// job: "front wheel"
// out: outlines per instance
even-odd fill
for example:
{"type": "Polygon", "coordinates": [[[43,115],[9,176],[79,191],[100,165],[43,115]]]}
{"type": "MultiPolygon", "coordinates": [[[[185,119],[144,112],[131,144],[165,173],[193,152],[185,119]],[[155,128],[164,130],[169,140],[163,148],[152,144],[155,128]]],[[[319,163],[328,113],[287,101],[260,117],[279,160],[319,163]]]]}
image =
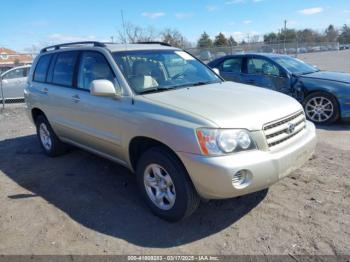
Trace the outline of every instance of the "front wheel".
{"type": "Polygon", "coordinates": [[[335,97],[327,93],[321,92],[315,92],[306,97],[304,103],[304,107],[307,118],[313,122],[317,124],[330,124],[336,121],[339,117],[339,110],[338,103],[335,97]]]}
{"type": "Polygon", "coordinates": [[[166,149],[161,147],[156,147],[149,150],[143,154],[138,162],[136,171],[137,175],[138,184],[144,199],[154,214],[168,221],[173,222],[178,221],[192,214],[198,207],[200,199],[185,169],[182,164],[173,153],[166,149]]]}

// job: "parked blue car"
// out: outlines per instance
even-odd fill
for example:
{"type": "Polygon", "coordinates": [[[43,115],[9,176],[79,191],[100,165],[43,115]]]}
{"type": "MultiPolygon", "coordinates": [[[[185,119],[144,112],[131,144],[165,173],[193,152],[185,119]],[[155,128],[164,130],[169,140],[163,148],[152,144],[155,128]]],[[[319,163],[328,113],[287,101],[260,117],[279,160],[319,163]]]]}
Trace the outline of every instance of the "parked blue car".
{"type": "Polygon", "coordinates": [[[339,119],[350,121],[350,74],[334,72],[322,71],[298,59],[286,55],[270,54],[242,54],[238,55],[232,55],[219,58],[208,63],[211,68],[216,68],[220,71],[220,75],[226,80],[259,86],[281,92],[292,96],[303,104],[307,118],[315,123],[324,124],[328,124],[334,122],[339,119]]]}

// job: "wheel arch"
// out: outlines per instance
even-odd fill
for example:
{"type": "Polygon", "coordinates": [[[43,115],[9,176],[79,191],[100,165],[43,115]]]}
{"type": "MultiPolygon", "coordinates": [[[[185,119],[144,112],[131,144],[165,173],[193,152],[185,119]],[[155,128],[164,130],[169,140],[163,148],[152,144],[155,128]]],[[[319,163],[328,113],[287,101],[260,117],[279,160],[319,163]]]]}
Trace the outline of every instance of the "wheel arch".
{"type": "Polygon", "coordinates": [[[31,115],[34,123],[35,123],[37,118],[38,118],[39,115],[44,115],[42,116],[46,117],[45,113],[40,109],[35,107],[36,108],[32,108],[31,111],[31,115]]]}
{"type": "Polygon", "coordinates": [[[128,151],[130,165],[133,171],[135,171],[137,163],[140,158],[142,154],[151,148],[156,147],[160,147],[164,148],[174,155],[177,159],[183,166],[186,169],[183,163],[174,150],[166,144],[156,139],[143,136],[138,136],[133,138],[132,138],[129,144],[128,151]]]}

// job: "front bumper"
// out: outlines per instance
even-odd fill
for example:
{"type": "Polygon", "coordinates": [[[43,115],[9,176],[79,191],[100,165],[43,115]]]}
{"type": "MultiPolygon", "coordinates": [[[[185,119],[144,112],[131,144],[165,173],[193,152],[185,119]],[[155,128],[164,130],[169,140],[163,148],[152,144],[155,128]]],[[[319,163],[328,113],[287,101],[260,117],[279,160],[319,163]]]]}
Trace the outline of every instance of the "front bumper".
{"type": "Polygon", "coordinates": [[[242,152],[230,155],[217,157],[210,157],[188,153],[178,152],[179,156],[186,168],[198,193],[204,198],[209,199],[215,199],[230,198],[258,191],[268,187],[300,167],[310,158],[314,151],[316,144],[316,139],[315,126],[310,122],[308,122],[305,130],[292,138],[281,148],[277,150],[265,151],[256,150],[247,152],[242,152]],[[238,170],[248,170],[252,175],[249,185],[241,189],[235,188],[232,182],[233,176],[238,170]]]}

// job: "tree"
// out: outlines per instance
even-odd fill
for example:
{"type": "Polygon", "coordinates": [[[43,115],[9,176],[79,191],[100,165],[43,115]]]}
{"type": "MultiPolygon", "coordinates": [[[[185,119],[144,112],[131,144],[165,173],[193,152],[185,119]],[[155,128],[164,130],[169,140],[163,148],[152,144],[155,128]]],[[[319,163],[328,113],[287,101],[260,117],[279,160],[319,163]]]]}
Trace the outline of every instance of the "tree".
{"type": "Polygon", "coordinates": [[[319,34],[311,29],[305,29],[297,31],[297,35],[299,43],[300,42],[304,42],[308,43],[317,42],[315,41],[319,38],[319,34]]]}
{"type": "Polygon", "coordinates": [[[231,35],[228,40],[228,44],[231,46],[237,46],[237,43],[231,35]]]}
{"type": "Polygon", "coordinates": [[[270,43],[277,42],[278,38],[278,35],[276,33],[272,32],[267,34],[266,34],[263,36],[265,44],[266,43],[270,43]]]}
{"type": "Polygon", "coordinates": [[[20,61],[17,57],[14,61],[14,66],[19,66],[20,65],[20,61]]]}
{"type": "Polygon", "coordinates": [[[175,29],[167,28],[161,32],[161,39],[162,41],[176,47],[184,48],[185,42],[187,42],[180,32],[179,31],[175,29]]]}
{"type": "Polygon", "coordinates": [[[350,43],[350,27],[348,25],[344,24],[343,28],[342,26],[341,32],[338,39],[341,44],[346,44],[350,43]]]}
{"type": "Polygon", "coordinates": [[[258,35],[253,35],[250,40],[250,43],[258,43],[260,38],[260,36],[258,35]]]}
{"type": "Polygon", "coordinates": [[[338,36],[338,32],[334,27],[333,25],[329,25],[327,29],[325,31],[325,37],[326,41],[330,42],[334,42],[337,41],[338,36]]]}
{"type": "Polygon", "coordinates": [[[197,42],[197,47],[200,48],[207,48],[212,46],[213,45],[212,41],[209,36],[206,32],[205,33],[204,31],[197,42]]]}
{"type": "Polygon", "coordinates": [[[220,47],[221,45],[221,47],[224,46],[228,46],[228,41],[224,34],[220,32],[215,38],[214,43],[213,42],[214,46],[220,47]]]}
{"type": "Polygon", "coordinates": [[[287,42],[292,42],[296,40],[296,35],[297,37],[296,30],[294,29],[289,29],[287,28],[286,30],[282,30],[281,32],[281,36],[280,39],[284,41],[285,40],[287,42]]]}
{"type": "Polygon", "coordinates": [[[154,41],[159,37],[159,33],[153,27],[149,27],[145,28],[131,24],[132,23],[129,23],[125,24],[125,30],[121,30],[118,32],[119,36],[119,40],[123,43],[134,43],[141,42],[154,41]]]}

